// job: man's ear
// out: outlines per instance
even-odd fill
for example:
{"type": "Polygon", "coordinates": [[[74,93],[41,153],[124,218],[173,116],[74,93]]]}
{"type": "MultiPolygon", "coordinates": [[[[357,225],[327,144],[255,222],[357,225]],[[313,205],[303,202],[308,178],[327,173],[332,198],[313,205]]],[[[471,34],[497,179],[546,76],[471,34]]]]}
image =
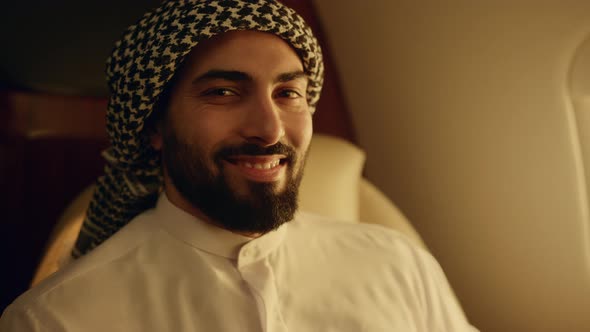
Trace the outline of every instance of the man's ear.
{"type": "Polygon", "coordinates": [[[147,129],[147,133],[150,139],[150,145],[157,151],[161,151],[163,147],[163,133],[165,129],[168,113],[168,107],[170,95],[169,95],[171,87],[174,84],[172,79],[168,84],[168,88],[164,89],[164,91],[160,94],[159,98],[154,106],[154,110],[147,120],[145,129],[147,129]]]}
{"type": "Polygon", "coordinates": [[[155,125],[148,129],[148,134],[150,138],[150,145],[157,151],[161,151],[163,144],[162,130],[161,126],[157,125],[155,125]]]}

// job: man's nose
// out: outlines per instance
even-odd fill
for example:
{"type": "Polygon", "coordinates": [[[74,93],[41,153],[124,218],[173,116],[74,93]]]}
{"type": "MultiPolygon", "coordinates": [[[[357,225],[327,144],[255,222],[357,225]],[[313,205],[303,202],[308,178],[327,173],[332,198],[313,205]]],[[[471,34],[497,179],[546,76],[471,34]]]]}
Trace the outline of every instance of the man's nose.
{"type": "Polygon", "coordinates": [[[284,126],[280,108],[276,104],[271,96],[257,96],[249,103],[247,111],[245,113],[245,118],[242,127],[242,136],[249,142],[259,144],[263,146],[270,146],[278,143],[285,134],[284,126]]]}

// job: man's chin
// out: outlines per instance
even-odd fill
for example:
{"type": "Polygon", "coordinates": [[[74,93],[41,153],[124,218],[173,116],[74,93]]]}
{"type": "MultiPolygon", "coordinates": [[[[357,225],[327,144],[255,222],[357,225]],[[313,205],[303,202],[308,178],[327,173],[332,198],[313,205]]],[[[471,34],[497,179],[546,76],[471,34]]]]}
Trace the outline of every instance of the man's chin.
{"type": "Polygon", "coordinates": [[[246,202],[248,202],[254,206],[263,206],[266,204],[284,194],[285,190],[285,185],[281,185],[277,183],[261,182],[249,181],[245,183],[237,186],[230,186],[236,199],[246,202]],[[280,185],[283,188],[279,188],[280,185]]]}
{"type": "Polygon", "coordinates": [[[256,194],[265,193],[265,195],[274,195],[278,196],[284,193],[286,189],[286,181],[282,179],[275,181],[257,181],[249,179],[231,177],[228,184],[229,188],[233,191],[235,196],[240,199],[246,200],[250,200],[255,197],[256,194]]]}

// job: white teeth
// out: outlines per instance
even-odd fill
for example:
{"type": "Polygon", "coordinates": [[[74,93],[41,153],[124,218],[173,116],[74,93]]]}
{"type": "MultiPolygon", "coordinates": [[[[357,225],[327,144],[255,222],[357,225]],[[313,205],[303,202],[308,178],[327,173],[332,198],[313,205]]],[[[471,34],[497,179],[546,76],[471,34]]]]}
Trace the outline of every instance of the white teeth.
{"type": "Polygon", "coordinates": [[[243,162],[242,165],[248,168],[261,169],[270,169],[278,166],[280,162],[279,160],[276,160],[269,163],[257,163],[253,164],[249,162],[243,162]]]}

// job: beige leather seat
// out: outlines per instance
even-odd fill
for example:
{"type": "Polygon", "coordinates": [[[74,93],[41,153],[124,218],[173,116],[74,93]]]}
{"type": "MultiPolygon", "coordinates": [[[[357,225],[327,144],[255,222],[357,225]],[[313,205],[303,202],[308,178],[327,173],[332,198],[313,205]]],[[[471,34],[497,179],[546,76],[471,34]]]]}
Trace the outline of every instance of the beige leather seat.
{"type": "MultiPolygon", "coordinates": [[[[373,185],[361,176],[365,158],[364,153],[358,148],[344,140],[328,136],[316,134],[312,141],[312,146],[306,166],[305,174],[301,184],[300,201],[301,209],[333,217],[344,222],[365,222],[379,224],[399,230],[415,241],[418,245],[423,246],[423,242],[412,226],[396,207],[373,185]]],[[[62,267],[70,261],[70,254],[83,220],[85,212],[92,195],[93,185],[83,191],[69,206],[63,214],[56,226],[49,242],[43,258],[38,268],[32,283],[34,285],[62,267]]]]}

